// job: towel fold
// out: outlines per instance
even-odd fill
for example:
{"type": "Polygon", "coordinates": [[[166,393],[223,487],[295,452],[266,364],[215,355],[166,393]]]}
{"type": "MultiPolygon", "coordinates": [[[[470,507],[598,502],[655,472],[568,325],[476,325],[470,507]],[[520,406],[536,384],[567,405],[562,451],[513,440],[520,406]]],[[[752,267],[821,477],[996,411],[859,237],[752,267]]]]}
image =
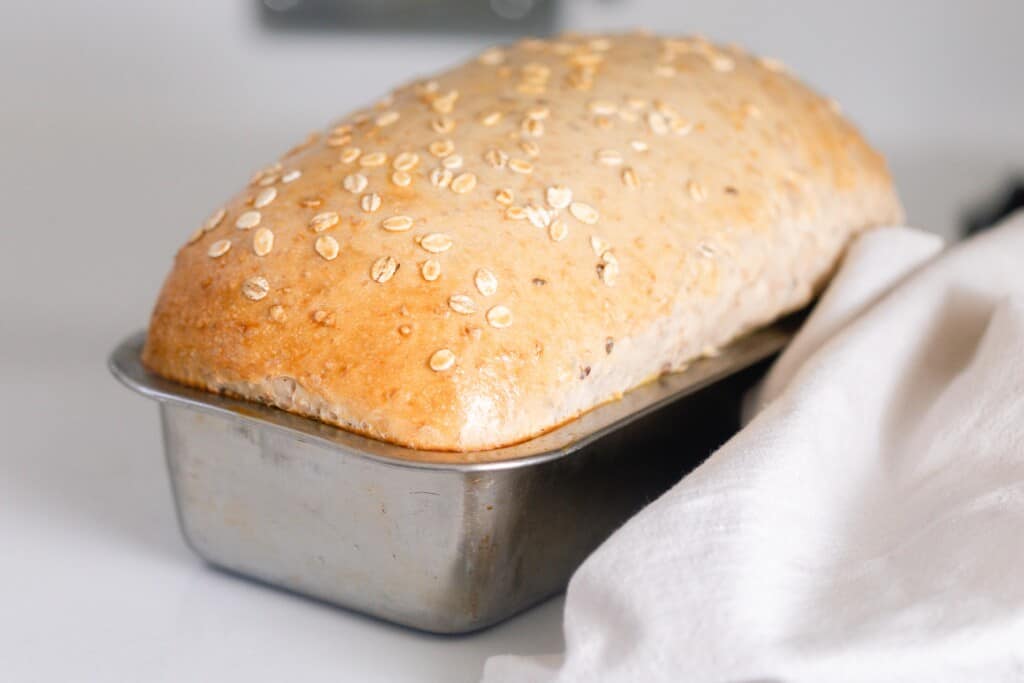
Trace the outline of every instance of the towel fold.
{"type": "Polygon", "coordinates": [[[535,657],[493,656],[485,667],[485,683],[513,681],[862,682],[1024,681],[1024,213],[990,232],[941,253],[937,237],[907,228],[883,228],[860,236],[808,321],[748,403],[751,421],[699,468],[623,526],[582,565],[569,584],[565,609],[566,653],[535,657]]]}

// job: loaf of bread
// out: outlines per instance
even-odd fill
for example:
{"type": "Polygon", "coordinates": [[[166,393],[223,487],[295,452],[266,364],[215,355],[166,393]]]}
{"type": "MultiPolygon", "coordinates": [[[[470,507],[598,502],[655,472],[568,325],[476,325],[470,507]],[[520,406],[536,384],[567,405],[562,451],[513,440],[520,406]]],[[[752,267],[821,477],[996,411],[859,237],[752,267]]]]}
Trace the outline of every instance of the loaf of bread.
{"type": "Polygon", "coordinates": [[[901,221],[902,212],[884,161],[841,116],[836,105],[805,87],[778,62],[695,38],[668,39],[639,34],[602,36],[567,35],[488,50],[465,65],[403,87],[306,140],[254,176],[246,189],[207,219],[178,253],[153,315],[142,360],[153,372],[192,386],[265,403],[386,441],[420,450],[473,451],[513,444],[544,432],[665,372],[677,370],[751,329],[807,304],[827,279],[852,236],[871,227],[901,221]]]}

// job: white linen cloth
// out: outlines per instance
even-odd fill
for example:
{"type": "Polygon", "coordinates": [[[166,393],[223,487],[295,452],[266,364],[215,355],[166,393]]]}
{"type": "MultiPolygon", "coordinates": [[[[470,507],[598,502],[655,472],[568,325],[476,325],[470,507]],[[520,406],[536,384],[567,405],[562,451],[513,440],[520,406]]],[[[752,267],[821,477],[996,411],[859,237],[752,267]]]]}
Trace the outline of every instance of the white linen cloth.
{"type": "Polygon", "coordinates": [[[1024,681],[1024,213],[998,228],[941,254],[938,238],[906,228],[879,229],[858,239],[810,319],[762,384],[755,418],[698,469],[623,526],[580,567],[568,587],[564,623],[567,651],[563,655],[491,658],[485,666],[485,683],[537,681],[640,682],[979,682],[1024,681]]]}

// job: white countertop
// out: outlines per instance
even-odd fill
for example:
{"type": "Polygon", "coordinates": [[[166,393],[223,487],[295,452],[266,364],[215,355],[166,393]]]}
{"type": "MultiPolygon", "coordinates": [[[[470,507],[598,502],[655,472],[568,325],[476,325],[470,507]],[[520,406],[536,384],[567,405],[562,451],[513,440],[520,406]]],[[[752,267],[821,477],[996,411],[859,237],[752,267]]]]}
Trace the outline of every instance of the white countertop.
{"type": "MultiPolygon", "coordinates": [[[[0,150],[0,509],[0,679],[22,681],[299,680],[474,681],[490,653],[561,651],[560,598],[493,629],[466,637],[437,637],[402,629],[218,572],[191,555],[178,534],[161,448],[156,408],[118,386],[104,369],[105,356],[122,336],[143,326],[174,249],[213,207],[308,130],[384,92],[386,85],[456,61],[489,39],[463,36],[366,36],[272,37],[260,34],[245,3],[193,3],[90,2],[18,3],[6,8],[0,26],[0,150]]],[[[662,3],[657,0],[582,1],[565,3],[565,23],[579,29],[644,24],[679,33],[700,30],[772,53],[837,96],[891,159],[913,222],[950,234],[964,205],[983,196],[1009,169],[1024,167],[1024,92],[1017,86],[1024,48],[1015,34],[1024,22],[1024,4],[1010,0],[981,3],[886,2],[834,3],[798,0],[780,14],[777,3],[662,3]]]]}

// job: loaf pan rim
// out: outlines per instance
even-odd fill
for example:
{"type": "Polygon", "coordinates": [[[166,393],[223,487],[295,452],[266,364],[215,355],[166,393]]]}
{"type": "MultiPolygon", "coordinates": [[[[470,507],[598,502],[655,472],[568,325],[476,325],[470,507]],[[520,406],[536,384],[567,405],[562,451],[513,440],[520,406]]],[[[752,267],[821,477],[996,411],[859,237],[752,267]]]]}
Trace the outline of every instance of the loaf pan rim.
{"type": "Polygon", "coordinates": [[[411,449],[371,438],[310,418],[290,413],[274,407],[186,386],[152,373],[141,363],[141,352],[146,336],[145,330],[126,336],[108,357],[108,369],[118,381],[132,391],[161,404],[173,404],[220,416],[224,415],[287,431],[297,438],[316,441],[351,455],[387,465],[415,469],[444,470],[467,473],[522,468],[564,457],[615,430],[667,404],[691,394],[779,352],[792,337],[804,316],[799,311],[742,336],[727,346],[716,356],[699,359],[681,372],[669,373],[628,392],[621,399],[607,402],[541,435],[510,446],[466,454],[482,460],[465,462],[439,461],[440,456],[451,458],[452,454],[411,449]],[[582,433],[573,437],[573,431],[581,429],[582,433]]]}

